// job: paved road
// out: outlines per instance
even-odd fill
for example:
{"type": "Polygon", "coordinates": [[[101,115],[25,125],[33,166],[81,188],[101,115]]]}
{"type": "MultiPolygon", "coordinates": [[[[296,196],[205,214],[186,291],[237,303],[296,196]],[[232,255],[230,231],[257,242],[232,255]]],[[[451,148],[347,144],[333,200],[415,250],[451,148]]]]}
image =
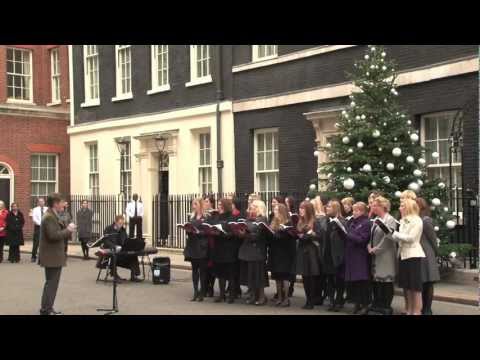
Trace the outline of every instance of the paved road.
{"type": "MultiPolygon", "coordinates": [[[[214,304],[211,298],[201,303],[188,301],[192,293],[190,278],[190,272],[182,270],[172,270],[172,282],[168,285],[154,285],[149,281],[142,283],[129,283],[121,284],[118,288],[120,314],[143,315],[258,315],[262,314],[275,315],[327,315],[333,315],[323,307],[319,307],[310,311],[300,309],[304,302],[304,294],[301,285],[297,286],[291,307],[278,309],[272,306],[255,307],[243,304],[240,300],[235,304],[214,304]]],[[[96,307],[111,307],[111,283],[95,283],[97,271],[94,267],[94,261],[84,261],[77,259],[69,259],[68,265],[62,274],[62,279],[56,302],[56,309],[63,311],[66,315],[90,315],[97,314],[96,307]]],[[[38,315],[40,297],[43,284],[43,270],[37,265],[27,262],[27,256],[20,264],[0,263],[0,315],[38,315]]],[[[449,303],[435,302],[433,307],[436,314],[445,314],[459,315],[464,314],[479,315],[477,307],[449,303]]],[[[401,311],[402,299],[396,297],[394,301],[394,310],[401,311]]],[[[273,295],[274,287],[272,283],[267,290],[267,295],[273,295]]],[[[121,268],[120,275],[127,278],[129,272],[121,268]]],[[[343,315],[339,313],[334,315],[343,315]]]]}

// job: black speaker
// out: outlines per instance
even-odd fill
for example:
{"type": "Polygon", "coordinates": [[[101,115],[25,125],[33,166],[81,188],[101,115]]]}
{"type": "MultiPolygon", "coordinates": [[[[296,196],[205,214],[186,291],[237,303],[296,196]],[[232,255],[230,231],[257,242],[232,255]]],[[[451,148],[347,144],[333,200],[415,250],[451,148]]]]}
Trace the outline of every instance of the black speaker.
{"type": "Polygon", "coordinates": [[[170,266],[171,266],[169,257],[155,257],[152,262],[152,271],[153,275],[152,276],[153,284],[168,284],[170,281],[170,266]]]}

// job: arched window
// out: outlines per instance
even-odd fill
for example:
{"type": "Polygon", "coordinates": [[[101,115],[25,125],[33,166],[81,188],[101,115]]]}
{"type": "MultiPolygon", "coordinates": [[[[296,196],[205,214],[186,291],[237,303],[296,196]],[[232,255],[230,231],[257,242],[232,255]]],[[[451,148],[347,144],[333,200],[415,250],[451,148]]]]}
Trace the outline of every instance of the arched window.
{"type": "Polygon", "coordinates": [[[0,164],[0,175],[8,175],[10,174],[9,169],[5,166],[0,164]]]}

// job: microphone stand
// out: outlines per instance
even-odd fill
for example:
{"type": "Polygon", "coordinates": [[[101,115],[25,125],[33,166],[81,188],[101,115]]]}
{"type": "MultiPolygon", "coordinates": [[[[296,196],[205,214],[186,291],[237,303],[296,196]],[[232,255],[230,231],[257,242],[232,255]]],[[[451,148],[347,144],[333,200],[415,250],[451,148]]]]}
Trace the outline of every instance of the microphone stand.
{"type": "Polygon", "coordinates": [[[112,308],[110,309],[97,309],[98,312],[105,312],[104,316],[105,315],[111,315],[119,312],[118,304],[117,291],[117,281],[118,283],[117,277],[118,279],[117,272],[117,251],[115,247],[113,247],[113,252],[111,256],[112,266],[113,270],[113,283],[112,304],[112,308]]]}

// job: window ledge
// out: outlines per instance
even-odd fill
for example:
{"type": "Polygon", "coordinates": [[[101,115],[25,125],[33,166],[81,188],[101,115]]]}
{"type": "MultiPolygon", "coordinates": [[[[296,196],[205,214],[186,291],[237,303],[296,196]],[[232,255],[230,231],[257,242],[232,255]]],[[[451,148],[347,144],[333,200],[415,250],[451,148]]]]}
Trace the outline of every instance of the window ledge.
{"type": "Polygon", "coordinates": [[[60,101],[54,101],[56,102],[47,103],[46,105],[47,107],[60,105],[63,103],[60,101]]]}
{"type": "Polygon", "coordinates": [[[209,83],[213,82],[212,77],[211,75],[210,75],[199,78],[195,79],[194,79],[189,82],[186,83],[185,86],[188,87],[200,85],[209,83]]]}
{"type": "Polygon", "coordinates": [[[170,85],[171,84],[167,84],[162,86],[161,86],[151,89],[147,91],[147,95],[150,95],[163,92],[169,91],[171,90],[170,85]]]}
{"type": "Polygon", "coordinates": [[[8,103],[17,104],[35,105],[37,105],[31,100],[23,100],[8,98],[6,102],[8,103]]]}
{"type": "Polygon", "coordinates": [[[273,59],[278,57],[278,54],[276,54],[274,55],[267,56],[261,57],[253,57],[252,62],[252,63],[259,62],[266,60],[273,59]]]}
{"type": "Polygon", "coordinates": [[[126,100],[133,99],[133,93],[130,92],[130,93],[123,94],[112,98],[111,101],[113,102],[122,101],[126,100]]]}
{"type": "Polygon", "coordinates": [[[96,100],[88,100],[80,104],[80,107],[84,108],[86,107],[99,106],[100,104],[100,100],[98,99],[94,99],[96,100]]]}

